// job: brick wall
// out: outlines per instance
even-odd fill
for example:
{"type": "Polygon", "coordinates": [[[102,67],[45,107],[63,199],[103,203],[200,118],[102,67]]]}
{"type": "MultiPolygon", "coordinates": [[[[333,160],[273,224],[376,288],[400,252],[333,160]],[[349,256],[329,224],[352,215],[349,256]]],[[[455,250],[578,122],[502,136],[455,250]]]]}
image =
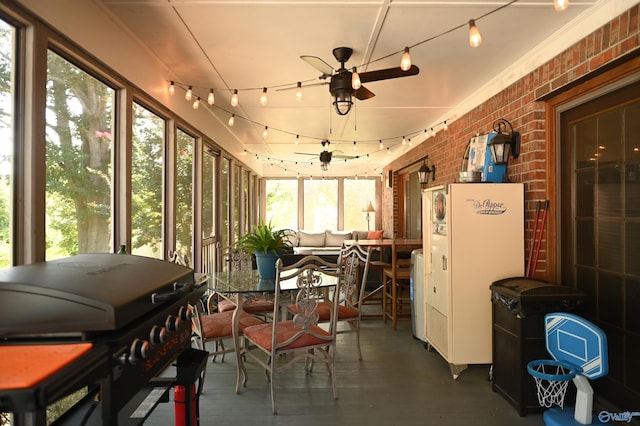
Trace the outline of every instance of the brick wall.
{"type": "MultiPolygon", "coordinates": [[[[437,166],[437,181],[431,185],[440,185],[457,181],[466,144],[477,133],[491,132],[494,121],[500,118],[508,120],[521,135],[521,153],[518,159],[511,158],[507,170],[509,181],[525,183],[526,217],[526,239],[530,242],[537,200],[547,200],[547,155],[546,112],[544,99],[591,78],[636,55],[639,49],[640,33],[638,18],[640,11],[640,5],[637,5],[570,47],[563,52],[498,93],[448,125],[449,129],[439,133],[388,165],[383,173],[398,170],[428,155],[431,162],[437,166]]],[[[393,188],[384,188],[383,208],[386,214],[383,220],[383,227],[397,233],[399,220],[398,180],[394,178],[393,188]]],[[[537,276],[546,277],[546,249],[540,252],[537,276]]]]}

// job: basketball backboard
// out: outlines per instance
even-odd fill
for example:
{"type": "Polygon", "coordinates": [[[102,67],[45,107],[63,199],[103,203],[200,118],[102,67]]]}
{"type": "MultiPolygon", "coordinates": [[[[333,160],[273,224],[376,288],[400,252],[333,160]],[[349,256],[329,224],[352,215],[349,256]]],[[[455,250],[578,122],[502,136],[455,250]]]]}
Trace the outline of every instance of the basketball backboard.
{"type": "Polygon", "coordinates": [[[547,350],[555,360],[569,363],[579,368],[578,373],[590,379],[594,379],[605,376],[608,371],[608,356],[606,336],[602,330],[585,319],[578,316],[566,313],[550,313],[545,316],[546,344],[547,350]]]}

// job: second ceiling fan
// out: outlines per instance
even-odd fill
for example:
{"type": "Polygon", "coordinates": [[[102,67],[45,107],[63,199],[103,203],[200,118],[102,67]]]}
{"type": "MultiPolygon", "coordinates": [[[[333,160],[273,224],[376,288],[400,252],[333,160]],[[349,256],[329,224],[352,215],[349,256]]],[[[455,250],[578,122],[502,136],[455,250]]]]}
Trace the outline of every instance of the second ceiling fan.
{"type": "MultiPolygon", "coordinates": [[[[315,68],[322,72],[321,79],[326,79],[330,77],[329,85],[331,94],[334,99],[333,103],[338,114],[343,115],[348,114],[353,103],[352,97],[362,100],[370,99],[376,95],[361,85],[355,89],[352,82],[353,72],[346,69],[345,64],[350,58],[354,50],[347,47],[338,47],[332,50],[335,58],[340,64],[340,68],[334,70],[334,68],[319,57],[304,55],[300,58],[315,68]]],[[[407,70],[397,67],[364,72],[358,73],[361,84],[376,81],[410,76],[419,74],[419,68],[412,64],[407,70]]]]}

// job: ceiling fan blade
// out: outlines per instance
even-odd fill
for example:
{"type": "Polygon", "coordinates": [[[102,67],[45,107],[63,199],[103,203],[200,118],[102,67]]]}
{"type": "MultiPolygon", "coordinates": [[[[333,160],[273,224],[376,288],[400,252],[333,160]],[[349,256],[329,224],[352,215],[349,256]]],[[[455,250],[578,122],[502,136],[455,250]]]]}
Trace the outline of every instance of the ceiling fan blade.
{"type": "Polygon", "coordinates": [[[330,65],[320,58],[313,56],[303,55],[299,57],[318,70],[324,74],[320,78],[324,79],[331,76],[334,72],[334,68],[330,65]]]}
{"type": "Polygon", "coordinates": [[[295,152],[292,154],[301,155],[312,156],[316,156],[319,154],[317,153],[309,153],[299,152],[295,152]]]}
{"type": "Polygon", "coordinates": [[[353,159],[357,157],[355,156],[347,155],[337,154],[334,153],[333,156],[333,158],[344,159],[353,159]]]}
{"type": "Polygon", "coordinates": [[[404,71],[399,67],[364,72],[359,74],[361,82],[364,83],[375,81],[404,77],[415,75],[419,74],[419,68],[413,64],[410,69],[406,71],[404,71]]]}
{"type": "Polygon", "coordinates": [[[375,96],[375,94],[363,86],[362,85],[359,89],[355,90],[354,95],[357,99],[362,100],[366,100],[371,98],[375,96]]]}

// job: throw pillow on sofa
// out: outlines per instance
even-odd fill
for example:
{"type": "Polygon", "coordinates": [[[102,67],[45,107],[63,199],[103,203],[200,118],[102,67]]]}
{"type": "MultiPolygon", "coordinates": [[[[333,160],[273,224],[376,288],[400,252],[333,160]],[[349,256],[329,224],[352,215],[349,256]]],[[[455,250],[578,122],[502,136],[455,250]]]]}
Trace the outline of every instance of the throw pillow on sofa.
{"type": "Polygon", "coordinates": [[[374,231],[369,231],[368,234],[367,239],[375,240],[382,239],[383,237],[383,230],[378,230],[374,231]]]}
{"type": "Polygon", "coordinates": [[[299,231],[298,236],[298,247],[323,247],[325,244],[325,232],[319,233],[310,233],[302,231],[299,231]]]}
{"type": "Polygon", "coordinates": [[[341,247],[344,241],[352,239],[352,232],[348,231],[326,231],[325,242],[325,246],[330,247],[341,247]]]}

